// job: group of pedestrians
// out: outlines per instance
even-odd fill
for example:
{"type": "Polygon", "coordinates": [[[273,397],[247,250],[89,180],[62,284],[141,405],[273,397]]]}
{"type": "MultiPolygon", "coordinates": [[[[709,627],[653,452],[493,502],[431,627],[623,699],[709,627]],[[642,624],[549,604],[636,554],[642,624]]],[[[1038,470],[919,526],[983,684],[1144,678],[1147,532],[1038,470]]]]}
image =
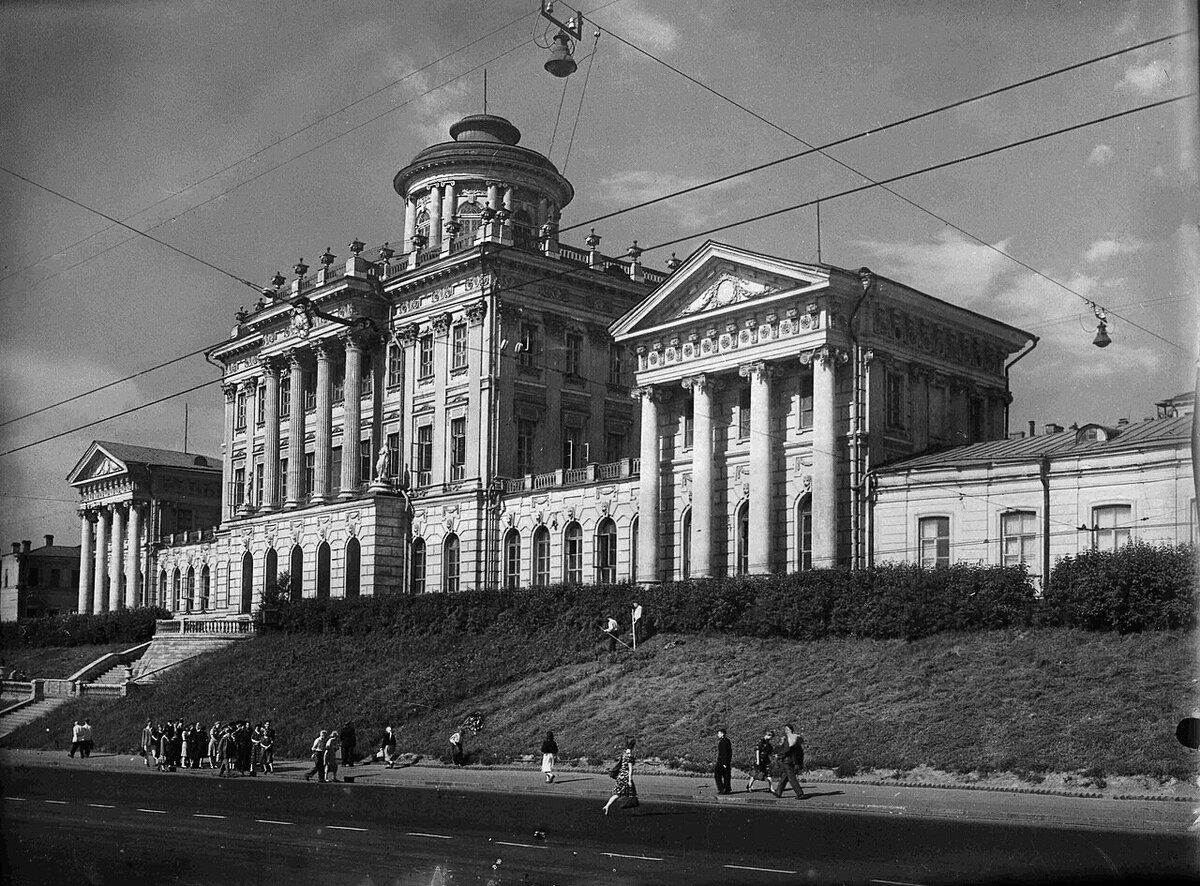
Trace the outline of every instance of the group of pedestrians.
{"type": "MultiPolygon", "coordinates": [[[[303,777],[308,781],[315,775],[319,782],[336,782],[339,765],[353,766],[357,756],[357,733],[352,721],[344,725],[340,731],[321,730],[311,746],[310,752],[313,766],[303,777]]],[[[390,725],[386,729],[380,744],[380,751],[389,768],[393,767],[395,760],[395,733],[390,725]]]]}
{"type": "MultiPolygon", "coordinates": [[[[777,750],[773,744],[774,732],[767,730],[756,746],[754,764],[746,789],[748,793],[753,791],[756,780],[762,780],[775,797],[781,798],[785,789],[790,785],[798,798],[804,799],[805,795],[797,774],[803,769],[804,761],[803,740],[791,722],[784,725],[784,739],[777,750]],[[772,761],[778,765],[778,785],[772,788],[772,761]]],[[[722,729],[718,731],[718,761],[714,771],[719,793],[726,794],[731,793],[728,761],[731,757],[731,749],[722,729]],[[722,773],[722,741],[726,750],[726,764],[722,773]]]]}
{"type": "Polygon", "coordinates": [[[93,745],[93,738],[92,727],[89,720],[85,719],[81,721],[77,720],[73,722],[71,741],[69,752],[69,757],[73,758],[78,750],[82,759],[90,756],[93,745]]]}
{"type": "Polygon", "coordinates": [[[275,730],[269,721],[253,724],[244,719],[223,724],[218,721],[207,728],[198,722],[188,725],[181,718],[156,724],[148,719],[142,732],[139,751],[147,767],[153,766],[157,771],[171,772],[181,768],[199,770],[206,764],[221,777],[231,777],[236,774],[255,776],[260,772],[269,773],[274,771],[275,730]]]}

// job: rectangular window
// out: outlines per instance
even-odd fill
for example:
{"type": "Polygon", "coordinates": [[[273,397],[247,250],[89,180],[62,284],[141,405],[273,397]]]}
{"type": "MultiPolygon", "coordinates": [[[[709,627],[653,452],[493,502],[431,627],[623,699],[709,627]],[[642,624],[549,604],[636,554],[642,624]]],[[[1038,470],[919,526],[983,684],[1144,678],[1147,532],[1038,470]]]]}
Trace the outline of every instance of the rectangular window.
{"type": "Polygon", "coordinates": [[[433,344],[433,335],[430,333],[420,337],[418,341],[418,357],[419,369],[418,373],[419,379],[424,379],[431,378],[434,373],[433,344]]]}
{"type": "Polygon", "coordinates": [[[411,590],[413,594],[423,594],[426,589],[426,549],[424,540],[418,539],[412,543],[411,552],[411,576],[411,590]]]}
{"type": "Polygon", "coordinates": [[[265,466],[263,463],[257,463],[254,468],[254,490],[253,488],[254,503],[256,507],[261,507],[263,502],[263,486],[265,466]]]}
{"type": "Polygon", "coordinates": [[[401,383],[403,372],[403,350],[393,343],[388,345],[387,356],[387,386],[391,388],[398,387],[401,383]]]}
{"type": "Polygon", "coordinates": [[[343,362],[331,368],[332,380],[332,403],[336,405],[344,402],[345,396],[345,366],[343,362]]]}
{"type": "Polygon", "coordinates": [[[51,569],[50,574],[50,587],[59,587],[61,584],[61,570],[57,569],[51,569]]]}
{"type": "Polygon", "coordinates": [[[800,376],[799,407],[799,429],[811,429],[813,425],[813,406],[814,400],[813,377],[810,373],[800,376]]]}
{"type": "Polygon", "coordinates": [[[309,452],[304,455],[305,469],[303,493],[306,497],[311,495],[315,487],[315,453],[309,452]]]}
{"type": "Polygon", "coordinates": [[[466,450],[466,417],[450,419],[450,477],[451,481],[463,479],[465,472],[466,450]]]}
{"type": "Polygon", "coordinates": [[[948,517],[928,517],[919,519],[919,563],[922,568],[932,568],[950,565],[949,555],[950,539],[949,533],[950,521],[948,517]]]}
{"type": "Polygon", "coordinates": [[[289,418],[291,411],[291,400],[290,377],[285,376],[281,379],[279,393],[279,418],[289,418]]]}
{"type": "Polygon", "coordinates": [[[534,567],[533,584],[538,587],[543,587],[549,584],[550,580],[551,558],[551,548],[549,531],[544,527],[540,527],[534,534],[534,567]]]}
{"type": "Polygon", "coordinates": [[[232,496],[232,509],[236,511],[244,502],[245,496],[245,487],[246,473],[244,468],[240,467],[235,469],[232,496]]]}
{"type": "Polygon", "coordinates": [[[288,479],[288,458],[280,458],[277,474],[278,486],[277,494],[280,502],[284,501],[287,497],[288,479]]]}
{"type": "Polygon", "coordinates": [[[565,373],[568,377],[577,378],[582,377],[583,351],[583,337],[576,333],[567,333],[565,339],[565,373]]]}
{"type": "Polygon", "coordinates": [[[516,589],[520,587],[520,534],[515,530],[510,530],[505,539],[505,559],[504,588],[509,589],[516,589]]]}
{"type": "Polygon", "coordinates": [[[539,329],[536,324],[528,323],[522,323],[520,327],[520,339],[517,344],[518,364],[523,367],[532,368],[538,365],[537,360],[540,348],[539,343],[539,329]]]}
{"type": "Polygon", "coordinates": [[[372,451],[372,442],[369,438],[365,440],[360,440],[359,447],[359,471],[360,483],[369,483],[372,479],[372,470],[373,466],[372,451]]]}
{"type": "Polygon", "coordinates": [[[1037,517],[1033,511],[1015,511],[1001,515],[1001,549],[1002,565],[1009,566],[1024,564],[1032,566],[1036,563],[1038,534],[1037,517]]]}
{"type": "Polygon", "coordinates": [[[749,387],[745,386],[739,393],[738,414],[738,436],[740,440],[745,440],[750,437],[751,427],[751,395],[749,387]]]}
{"type": "Polygon", "coordinates": [[[302,388],[304,396],[304,408],[306,412],[315,411],[316,407],[316,399],[315,376],[313,373],[304,373],[302,380],[302,388]]]}
{"type": "Polygon", "coordinates": [[[392,478],[400,478],[400,434],[397,432],[388,434],[387,438],[388,456],[388,476],[392,478]]]}
{"type": "Polygon", "coordinates": [[[517,419],[517,437],[516,472],[519,477],[533,472],[534,460],[534,449],[536,433],[536,422],[528,419],[517,419]]]}
{"type": "Polygon", "coordinates": [[[563,468],[568,469],[583,468],[587,462],[587,446],[584,440],[584,433],[582,427],[563,426],[563,468]]]}
{"type": "Polygon", "coordinates": [[[565,564],[564,581],[568,584],[581,584],[583,579],[583,540],[582,531],[578,523],[573,523],[568,526],[564,538],[564,552],[565,564]]]}
{"type": "Polygon", "coordinates": [[[812,510],[811,497],[806,497],[800,508],[798,516],[798,552],[799,570],[806,571],[812,569],[812,510]]]}
{"type": "Polygon", "coordinates": [[[1094,535],[1093,548],[1102,551],[1114,551],[1131,540],[1131,505],[1110,505],[1093,508],[1092,517],[1094,535]]]}
{"type": "Polygon", "coordinates": [[[266,399],[265,394],[266,389],[264,385],[259,385],[256,390],[256,406],[255,410],[256,416],[256,423],[259,427],[265,424],[265,403],[266,399]]]}
{"type": "Polygon", "coordinates": [[[328,487],[334,493],[341,491],[341,469],[343,448],[339,446],[331,448],[330,459],[330,472],[331,476],[329,480],[328,487]]]}
{"type": "Polygon", "coordinates": [[[624,432],[616,431],[609,431],[606,435],[606,463],[611,463],[617,462],[626,457],[626,444],[627,436],[624,432]]]}
{"type": "Polygon", "coordinates": [[[418,474],[417,481],[417,486],[428,486],[432,481],[431,477],[433,449],[433,424],[425,424],[417,427],[415,461],[418,474]]]}
{"type": "Polygon", "coordinates": [[[246,393],[240,390],[236,393],[235,410],[235,429],[240,431],[246,428],[246,393]]]}
{"type": "Polygon", "coordinates": [[[690,400],[684,403],[683,424],[683,448],[688,449],[693,447],[694,443],[694,402],[690,400]]]}
{"type": "Polygon", "coordinates": [[[37,567],[29,567],[27,574],[27,582],[29,587],[37,587],[39,583],[39,572],[37,567]]]}
{"type": "Polygon", "coordinates": [[[615,344],[610,345],[609,364],[609,385],[624,385],[624,372],[623,347],[615,344]]]}
{"type": "Polygon", "coordinates": [[[360,380],[360,397],[368,397],[373,393],[374,387],[374,369],[369,354],[365,353],[361,355],[360,380]]]}
{"type": "Polygon", "coordinates": [[[467,367],[467,323],[457,323],[452,328],[451,370],[463,369],[467,367]]]}
{"type": "Polygon", "coordinates": [[[903,429],[905,425],[905,379],[902,374],[889,372],[886,377],[885,402],[885,422],[887,427],[895,429],[903,429]]]}

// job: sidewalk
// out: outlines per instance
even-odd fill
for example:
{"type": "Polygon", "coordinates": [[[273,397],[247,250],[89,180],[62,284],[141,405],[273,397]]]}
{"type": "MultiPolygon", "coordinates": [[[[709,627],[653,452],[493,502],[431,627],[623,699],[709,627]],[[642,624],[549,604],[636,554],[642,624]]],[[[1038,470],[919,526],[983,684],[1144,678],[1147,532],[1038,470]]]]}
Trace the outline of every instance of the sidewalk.
{"type": "MultiPolygon", "coordinates": [[[[779,800],[760,787],[752,794],[745,793],[745,776],[734,775],[734,794],[718,796],[711,776],[635,771],[635,779],[643,805],[658,801],[729,807],[777,808],[783,811],[848,812],[885,815],[1170,833],[1188,833],[1200,801],[1129,799],[1063,796],[974,789],[882,785],[800,779],[808,798],[800,801],[789,792],[779,800]]],[[[525,768],[452,767],[434,761],[391,771],[378,763],[339,768],[339,780],[348,776],[357,785],[412,787],[416,788],[565,794],[589,797],[601,806],[610,794],[612,782],[604,772],[561,769],[553,785],[547,785],[541,772],[532,764],[525,768]]],[[[65,752],[4,749],[0,751],[0,769],[17,766],[87,768],[127,772],[133,777],[181,778],[216,777],[211,769],[157,773],[137,756],[100,754],[85,760],[68,758],[65,752]]],[[[255,780],[301,782],[309,761],[276,761],[274,774],[259,774],[255,780]]]]}

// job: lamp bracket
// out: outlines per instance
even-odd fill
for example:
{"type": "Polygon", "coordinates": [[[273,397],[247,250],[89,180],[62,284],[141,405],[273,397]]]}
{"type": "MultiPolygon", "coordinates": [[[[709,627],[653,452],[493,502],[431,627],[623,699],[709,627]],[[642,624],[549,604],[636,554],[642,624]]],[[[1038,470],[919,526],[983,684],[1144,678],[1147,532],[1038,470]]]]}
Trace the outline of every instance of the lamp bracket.
{"type": "Polygon", "coordinates": [[[584,19],[581,13],[566,6],[566,8],[574,14],[564,22],[559,20],[553,13],[555,3],[551,0],[542,0],[539,4],[539,14],[550,21],[578,42],[582,39],[583,23],[584,19]]]}

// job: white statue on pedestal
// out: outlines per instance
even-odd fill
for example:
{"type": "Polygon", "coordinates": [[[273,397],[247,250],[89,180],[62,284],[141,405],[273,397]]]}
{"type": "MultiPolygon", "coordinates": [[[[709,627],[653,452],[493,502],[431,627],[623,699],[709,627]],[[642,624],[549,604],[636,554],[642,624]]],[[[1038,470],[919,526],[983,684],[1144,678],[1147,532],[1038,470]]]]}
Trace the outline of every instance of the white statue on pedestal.
{"type": "Polygon", "coordinates": [[[385,441],[379,452],[375,467],[376,477],[376,481],[382,483],[386,483],[390,478],[389,468],[390,464],[390,448],[385,441]]]}

